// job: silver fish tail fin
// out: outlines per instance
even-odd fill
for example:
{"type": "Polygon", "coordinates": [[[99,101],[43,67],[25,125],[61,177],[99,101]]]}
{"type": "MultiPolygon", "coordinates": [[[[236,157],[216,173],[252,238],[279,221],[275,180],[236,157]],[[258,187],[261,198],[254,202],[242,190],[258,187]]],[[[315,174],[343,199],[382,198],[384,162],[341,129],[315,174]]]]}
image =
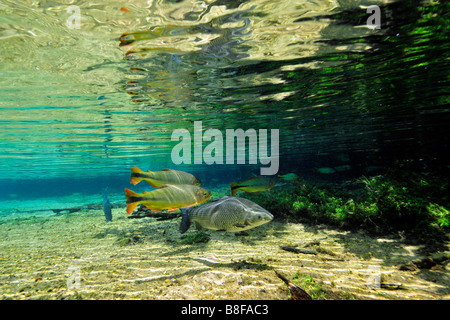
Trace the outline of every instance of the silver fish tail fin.
{"type": "Polygon", "coordinates": [[[188,210],[184,208],[182,208],[181,211],[182,220],[181,220],[179,232],[183,234],[184,233],[189,229],[191,222],[188,214],[188,210]]]}

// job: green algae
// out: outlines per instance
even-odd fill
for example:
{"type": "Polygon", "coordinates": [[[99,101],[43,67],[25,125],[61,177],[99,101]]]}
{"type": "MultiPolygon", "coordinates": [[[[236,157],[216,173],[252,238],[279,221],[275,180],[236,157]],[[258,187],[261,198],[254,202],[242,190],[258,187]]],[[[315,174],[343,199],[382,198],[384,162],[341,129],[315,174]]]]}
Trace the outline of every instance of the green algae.
{"type": "Polygon", "coordinates": [[[187,235],[186,237],[180,240],[181,243],[186,244],[205,243],[209,241],[210,240],[210,236],[208,233],[201,231],[195,232],[197,233],[187,235]]]}
{"type": "Polygon", "coordinates": [[[324,185],[314,185],[302,180],[294,181],[290,187],[275,188],[270,191],[270,196],[264,195],[247,194],[246,197],[256,202],[271,212],[278,218],[294,222],[307,222],[317,224],[328,224],[351,230],[357,229],[379,234],[396,234],[400,233],[411,236],[416,240],[442,241],[448,237],[450,222],[450,186],[445,180],[423,174],[402,170],[389,170],[386,174],[372,177],[362,177],[352,183],[358,186],[358,191],[324,185]]]}

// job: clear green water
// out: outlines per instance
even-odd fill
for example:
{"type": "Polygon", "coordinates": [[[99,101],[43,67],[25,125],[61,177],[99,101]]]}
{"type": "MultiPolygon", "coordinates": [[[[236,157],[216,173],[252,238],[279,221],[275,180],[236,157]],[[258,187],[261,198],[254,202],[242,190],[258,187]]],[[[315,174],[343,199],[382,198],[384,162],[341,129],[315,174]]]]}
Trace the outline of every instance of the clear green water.
{"type": "Polygon", "coordinates": [[[210,188],[259,172],[260,165],[201,164],[173,165],[171,151],[177,143],[170,138],[175,129],[188,129],[192,134],[194,121],[202,121],[204,131],[210,129],[279,129],[279,174],[294,172],[306,179],[323,179],[337,183],[348,178],[375,173],[386,167],[407,164],[430,170],[448,170],[450,112],[448,108],[449,78],[448,5],[438,1],[370,1],[381,8],[381,29],[367,28],[368,15],[362,1],[146,1],[70,2],[80,7],[80,28],[69,28],[70,16],[68,1],[2,1],[0,5],[0,198],[4,200],[66,196],[75,193],[98,196],[108,184],[112,193],[121,193],[129,184],[130,167],[136,165],[145,170],[158,170],[168,167],[194,172],[210,188]],[[127,46],[120,46],[120,35],[149,30],[144,37],[127,46]],[[339,167],[342,171],[326,174],[317,169],[339,167]]]}
{"type": "Polygon", "coordinates": [[[450,70],[449,3],[439,0],[412,1],[363,0],[170,0],[94,1],[63,0],[0,0],[0,299],[289,299],[292,295],[273,271],[280,271],[318,299],[449,299],[448,271],[450,136],[449,82],[450,70]],[[299,183],[281,182],[269,192],[237,195],[253,200],[274,214],[275,220],[243,234],[207,232],[199,235],[193,226],[186,234],[179,234],[180,219],[133,219],[125,211],[124,187],[139,192],[152,190],[146,182],[130,185],[130,169],[136,165],[143,170],[180,169],[195,174],[215,198],[230,193],[230,184],[258,174],[263,166],[260,149],[253,144],[234,149],[233,164],[207,164],[209,141],[204,141],[198,155],[194,129],[196,121],[201,121],[203,134],[215,132],[225,136],[227,130],[256,130],[261,147],[261,130],[280,130],[277,145],[272,134],[268,137],[278,153],[276,174],[296,173],[301,179],[299,183]],[[171,136],[180,130],[193,136],[191,164],[175,164],[172,152],[179,144],[171,136]],[[380,29],[369,28],[366,5],[377,5],[380,9],[380,29]],[[112,207],[113,222],[105,222],[102,193],[106,186],[112,207]],[[284,251],[280,246],[317,250],[315,255],[284,251]],[[247,156],[244,164],[235,163],[241,155],[247,156]],[[190,244],[196,237],[210,241],[190,244]]]}

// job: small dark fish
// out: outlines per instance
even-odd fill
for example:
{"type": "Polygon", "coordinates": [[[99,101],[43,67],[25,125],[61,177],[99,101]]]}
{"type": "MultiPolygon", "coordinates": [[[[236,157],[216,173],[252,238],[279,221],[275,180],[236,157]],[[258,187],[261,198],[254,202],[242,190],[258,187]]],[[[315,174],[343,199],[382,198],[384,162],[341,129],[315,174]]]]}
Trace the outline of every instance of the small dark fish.
{"type": "Polygon", "coordinates": [[[321,174],[332,174],[336,172],[337,171],[333,168],[329,167],[323,167],[321,168],[316,168],[315,171],[321,174]]]}
{"type": "Polygon", "coordinates": [[[111,205],[109,200],[107,196],[107,191],[108,187],[106,187],[103,193],[103,209],[107,223],[112,221],[112,216],[111,205]]]}
{"type": "Polygon", "coordinates": [[[297,176],[295,173],[289,173],[287,174],[277,176],[282,180],[286,181],[290,181],[299,180],[298,174],[297,176]]]}
{"type": "Polygon", "coordinates": [[[313,250],[298,248],[290,246],[280,246],[280,248],[286,251],[297,253],[310,254],[314,254],[315,256],[318,252],[314,250],[313,250]]]}
{"type": "Polygon", "coordinates": [[[234,197],[238,190],[246,191],[244,192],[248,193],[260,193],[258,192],[269,190],[275,186],[276,180],[261,176],[257,176],[246,179],[247,180],[236,183],[230,182],[231,192],[234,197]]]}

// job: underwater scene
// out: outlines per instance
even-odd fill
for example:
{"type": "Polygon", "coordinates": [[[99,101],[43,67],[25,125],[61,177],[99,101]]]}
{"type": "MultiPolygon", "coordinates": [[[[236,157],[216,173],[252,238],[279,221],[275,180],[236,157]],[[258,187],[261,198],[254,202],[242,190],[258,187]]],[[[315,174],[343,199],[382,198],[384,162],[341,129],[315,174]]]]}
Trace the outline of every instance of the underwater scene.
{"type": "Polygon", "coordinates": [[[0,0],[0,300],[450,300],[450,81],[449,2],[439,0],[158,0],[96,1],[60,0],[0,0]]]}

